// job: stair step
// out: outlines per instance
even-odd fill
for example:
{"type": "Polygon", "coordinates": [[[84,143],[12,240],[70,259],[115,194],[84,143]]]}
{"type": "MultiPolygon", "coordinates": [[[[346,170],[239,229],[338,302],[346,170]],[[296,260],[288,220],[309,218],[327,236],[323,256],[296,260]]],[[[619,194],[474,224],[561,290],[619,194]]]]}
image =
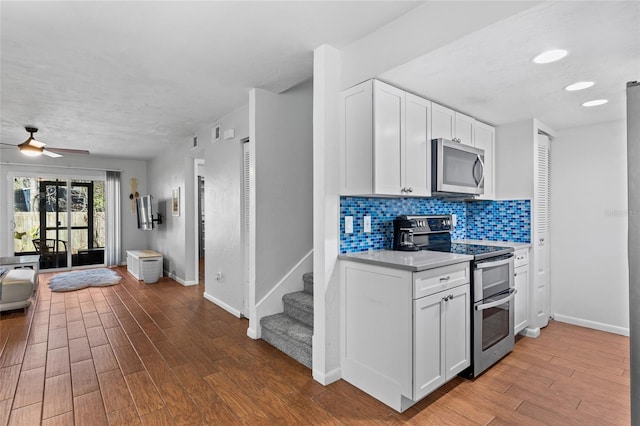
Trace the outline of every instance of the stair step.
{"type": "Polygon", "coordinates": [[[313,294],[313,274],[314,273],[311,272],[303,274],[304,290],[304,291],[308,293],[313,294]]]}
{"type": "Polygon", "coordinates": [[[262,329],[262,339],[307,367],[311,369],[312,359],[312,341],[313,329],[307,325],[283,313],[263,317],[260,321],[262,329]]]}
{"type": "Polygon", "coordinates": [[[284,313],[305,324],[313,328],[314,319],[313,306],[314,304],[313,299],[313,295],[304,291],[285,294],[282,298],[284,305],[284,313]]]}

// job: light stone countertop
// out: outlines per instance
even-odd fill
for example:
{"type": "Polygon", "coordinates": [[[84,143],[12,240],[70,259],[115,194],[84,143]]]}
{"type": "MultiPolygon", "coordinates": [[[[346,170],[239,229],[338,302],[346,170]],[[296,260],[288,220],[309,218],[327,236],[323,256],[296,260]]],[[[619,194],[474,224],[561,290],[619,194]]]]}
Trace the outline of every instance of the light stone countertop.
{"type": "Polygon", "coordinates": [[[387,267],[408,270],[414,272],[465,262],[473,261],[473,256],[431,251],[417,251],[409,252],[405,251],[383,250],[376,250],[374,251],[344,254],[339,255],[337,259],[358,262],[387,267]]]}

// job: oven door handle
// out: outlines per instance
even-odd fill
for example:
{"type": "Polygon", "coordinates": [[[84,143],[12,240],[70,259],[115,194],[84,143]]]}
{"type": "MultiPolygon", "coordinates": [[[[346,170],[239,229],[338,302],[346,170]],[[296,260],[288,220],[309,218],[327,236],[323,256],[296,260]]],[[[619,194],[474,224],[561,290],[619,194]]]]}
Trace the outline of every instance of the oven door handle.
{"type": "Polygon", "coordinates": [[[495,307],[501,305],[510,301],[514,298],[517,291],[515,288],[511,288],[510,290],[509,288],[509,294],[507,297],[491,302],[484,304],[478,305],[474,308],[479,311],[495,307]]]}
{"type": "Polygon", "coordinates": [[[485,269],[504,265],[509,263],[513,261],[513,254],[510,254],[508,258],[497,261],[489,262],[479,262],[475,264],[475,269],[485,269]]]}

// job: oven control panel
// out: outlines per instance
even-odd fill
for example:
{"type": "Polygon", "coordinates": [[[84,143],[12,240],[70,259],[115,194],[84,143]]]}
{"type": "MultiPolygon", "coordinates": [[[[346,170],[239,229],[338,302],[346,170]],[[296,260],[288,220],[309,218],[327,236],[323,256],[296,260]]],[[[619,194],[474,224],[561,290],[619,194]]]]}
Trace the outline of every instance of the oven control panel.
{"type": "Polygon", "coordinates": [[[446,232],[451,232],[453,229],[453,224],[451,215],[435,215],[431,216],[423,215],[406,215],[401,217],[415,222],[414,234],[424,234],[446,232]]]}

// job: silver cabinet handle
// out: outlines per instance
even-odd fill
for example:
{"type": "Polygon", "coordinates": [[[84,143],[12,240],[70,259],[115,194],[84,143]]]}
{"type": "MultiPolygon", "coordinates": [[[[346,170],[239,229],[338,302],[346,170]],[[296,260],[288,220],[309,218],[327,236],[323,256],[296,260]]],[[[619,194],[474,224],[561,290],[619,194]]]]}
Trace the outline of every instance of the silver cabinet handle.
{"type": "Polygon", "coordinates": [[[408,192],[410,193],[413,192],[413,188],[409,187],[411,188],[408,188],[408,192]]]}
{"type": "Polygon", "coordinates": [[[446,281],[450,280],[450,276],[446,276],[444,277],[440,277],[440,281],[446,281]]]}

